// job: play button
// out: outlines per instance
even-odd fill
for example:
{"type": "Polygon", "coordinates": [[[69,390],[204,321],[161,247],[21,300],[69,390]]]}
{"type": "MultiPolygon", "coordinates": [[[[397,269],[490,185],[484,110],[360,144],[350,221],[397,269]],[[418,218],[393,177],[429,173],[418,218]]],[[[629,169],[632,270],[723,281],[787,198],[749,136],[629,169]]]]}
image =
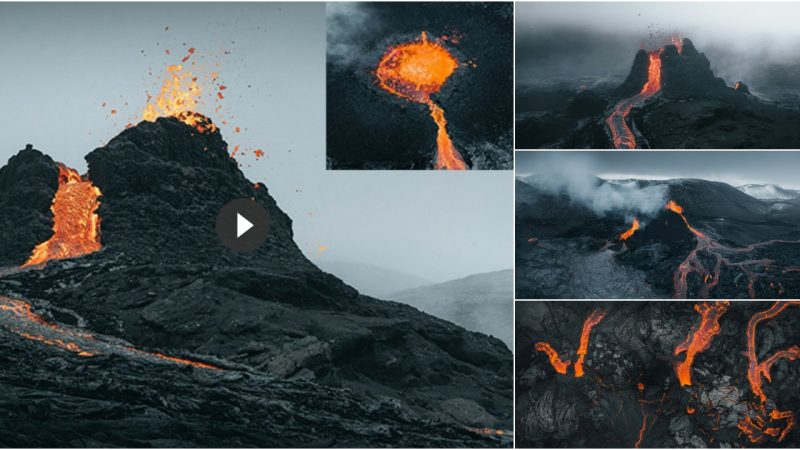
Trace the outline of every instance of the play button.
{"type": "Polygon", "coordinates": [[[241,215],[237,213],[237,238],[239,238],[253,227],[253,224],[241,215]]]}
{"type": "Polygon", "coordinates": [[[241,198],[228,202],[220,211],[216,220],[216,232],[221,242],[228,248],[237,252],[251,252],[260,247],[266,240],[268,236],[271,222],[265,209],[255,200],[248,198],[241,198]]]}

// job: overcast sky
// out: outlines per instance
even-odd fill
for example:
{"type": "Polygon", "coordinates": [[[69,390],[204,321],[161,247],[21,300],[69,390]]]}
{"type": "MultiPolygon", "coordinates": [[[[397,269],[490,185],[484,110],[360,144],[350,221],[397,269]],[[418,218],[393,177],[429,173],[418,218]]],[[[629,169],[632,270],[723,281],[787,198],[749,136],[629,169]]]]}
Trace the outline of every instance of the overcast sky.
{"type": "Polygon", "coordinates": [[[0,3],[0,65],[3,73],[0,88],[0,165],[29,143],[60,161],[85,172],[84,155],[114,137],[128,121],[138,122],[148,92],[157,92],[165,66],[180,62],[189,46],[197,49],[193,59],[204,63],[199,72],[217,71],[227,88],[222,114],[213,113],[210,101],[201,111],[219,123],[222,116],[231,121],[220,129],[230,145],[242,145],[238,159],[249,178],[265,182],[281,207],[293,218],[296,242],[313,261],[323,258],[361,262],[414,274],[435,281],[512,267],[512,172],[325,172],[325,11],[323,3],[238,3],[18,4],[0,3]],[[267,156],[257,160],[251,151],[261,147],[267,156]],[[234,125],[242,128],[241,134],[233,134],[234,125]],[[318,245],[329,248],[319,256],[318,245]]]}
{"type": "Polygon", "coordinates": [[[516,165],[518,175],[566,170],[573,172],[583,172],[607,179],[625,179],[630,178],[647,179],[695,178],[724,182],[736,186],[747,184],[776,184],[782,187],[792,189],[800,189],[800,178],[797,173],[800,166],[800,152],[774,152],[752,151],[739,152],[687,151],[666,152],[656,151],[605,151],[601,152],[516,152],[516,165]]]}
{"type": "Polygon", "coordinates": [[[708,56],[713,71],[730,83],[740,80],[757,82],[766,64],[797,64],[800,56],[797,49],[800,45],[800,2],[750,2],[728,1],[706,2],[518,2],[516,9],[518,81],[524,84],[551,77],[562,79],[584,76],[625,76],[640,45],[652,49],[666,44],[673,33],[691,39],[698,50],[708,56]]]}

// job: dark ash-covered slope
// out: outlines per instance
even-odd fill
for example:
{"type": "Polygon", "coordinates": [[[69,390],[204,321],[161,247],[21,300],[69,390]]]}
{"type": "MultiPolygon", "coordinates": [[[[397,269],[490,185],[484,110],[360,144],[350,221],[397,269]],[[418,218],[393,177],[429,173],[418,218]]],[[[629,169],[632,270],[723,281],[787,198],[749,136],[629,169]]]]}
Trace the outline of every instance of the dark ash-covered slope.
{"type": "MultiPolygon", "coordinates": [[[[147,382],[165,369],[102,357],[75,360],[74,355],[16,337],[13,346],[26,356],[14,359],[4,383],[21,389],[4,389],[7,404],[16,404],[32,393],[50,401],[69,395],[92,397],[97,392],[90,380],[114,379],[112,373],[126,372],[123,384],[136,391],[120,398],[116,417],[83,438],[101,445],[137,445],[147,431],[150,439],[175,438],[162,445],[201,446],[226,445],[210,438],[211,430],[180,424],[183,416],[189,421],[225,416],[215,432],[243,439],[239,444],[259,446],[370,445],[448,446],[499,445],[497,441],[462,431],[467,427],[511,428],[511,355],[503,343],[430,316],[402,304],[368,298],[308,262],[292,240],[291,219],[280,210],[265,185],[247,181],[218,133],[200,133],[175,119],[162,119],[133,126],[87,156],[90,180],[101,190],[102,250],[77,260],[51,261],[46,267],[13,273],[0,279],[0,293],[34,302],[42,315],[89,331],[123,339],[137,347],[179,356],[201,355],[231,369],[212,381],[196,380],[195,369],[174,370],[177,386],[171,395],[199,398],[193,404],[169,403],[166,387],[147,382]],[[268,209],[273,224],[265,246],[250,254],[231,253],[218,242],[214,229],[215,215],[224,204],[237,197],[253,197],[268,209]],[[50,384],[22,377],[32,358],[54,363],[50,384]],[[252,377],[274,380],[278,388],[298,393],[281,398],[265,381],[263,391],[248,386],[252,377]],[[287,411],[236,415],[237,408],[269,408],[276,396],[287,401],[278,407],[287,411]],[[329,435],[324,427],[333,426],[340,414],[352,418],[353,427],[329,435]],[[142,418],[137,416],[152,398],[165,398],[142,418]],[[110,432],[107,428],[134,420],[141,425],[110,432]],[[175,436],[164,431],[166,422],[186,431],[175,436]],[[281,425],[295,426],[295,433],[282,434],[281,425]],[[369,427],[383,422],[382,437],[369,427]],[[378,410],[385,403],[395,412],[385,415],[378,410]],[[402,430],[419,429],[418,435],[402,430]]],[[[30,409],[15,415],[20,423],[41,423],[49,432],[6,443],[21,445],[80,445],[80,441],[58,440],[74,423],[93,423],[95,411],[74,412],[70,423],[41,410],[30,409]]],[[[12,229],[3,238],[1,253],[18,244],[20,231],[12,229]]],[[[52,218],[43,213],[37,227],[47,227],[52,218]]],[[[25,259],[23,254],[12,263],[17,266],[25,259]]],[[[6,186],[23,182],[14,178],[6,186]]]]}

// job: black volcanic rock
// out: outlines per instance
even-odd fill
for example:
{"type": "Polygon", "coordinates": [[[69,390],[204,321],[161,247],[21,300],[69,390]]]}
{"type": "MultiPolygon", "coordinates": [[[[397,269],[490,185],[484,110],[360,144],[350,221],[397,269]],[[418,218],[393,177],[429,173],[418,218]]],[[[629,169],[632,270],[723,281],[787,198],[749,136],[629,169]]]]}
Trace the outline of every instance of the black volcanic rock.
{"type": "MultiPolygon", "coordinates": [[[[243,440],[241,445],[313,446],[314,423],[335,423],[326,415],[344,413],[329,405],[348,402],[396,404],[406,417],[387,415],[387,436],[373,437],[375,429],[347,429],[331,440],[346,446],[397,445],[509,445],[467,434],[448,444],[433,432],[427,444],[423,437],[404,440],[401,419],[428,434],[423,422],[450,429],[477,425],[460,422],[448,405],[460,402],[471,405],[483,427],[511,428],[511,354],[500,340],[469,331],[402,304],[368,298],[308,261],[293,242],[290,218],[277,206],[264,184],[248,181],[228,154],[227,146],[218,133],[202,134],[175,119],[163,118],[132,127],[88,155],[89,177],[101,191],[102,251],[75,260],[51,261],[44,269],[23,271],[0,278],[0,291],[30,300],[40,299],[53,305],[44,309],[53,316],[80,324],[92,332],[122,338],[136,347],[176,355],[202,355],[230,368],[234,378],[252,372],[289,383],[299,379],[316,387],[293,386],[297,400],[316,397],[324,389],[336,389],[324,411],[308,411],[310,422],[298,418],[304,439],[295,439],[291,433],[270,440],[243,440]],[[220,206],[238,197],[253,197],[265,206],[272,219],[271,235],[263,247],[249,254],[235,254],[219,244],[213,227],[220,206]]],[[[215,398],[219,408],[247,408],[273,397],[268,387],[256,393],[246,384],[207,390],[188,382],[181,395],[215,398]],[[225,403],[223,391],[243,389],[253,398],[225,403]]],[[[264,422],[255,416],[229,417],[223,428],[256,436],[264,432],[264,422]]],[[[179,436],[162,445],[212,445],[203,436],[192,438],[179,436]]],[[[158,414],[188,415],[184,406],[174,405],[158,414]]],[[[56,423],[41,414],[32,413],[25,417],[59,428],[56,423]]],[[[165,423],[158,415],[141,419],[144,428],[165,423]]],[[[369,419],[369,408],[352,412],[354,420],[369,419]]],[[[132,421],[135,401],[119,414],[132,421]]],[[[217,412],[203,409],[197,413],[212,420],[217,412]]],[[[108,445],[119,445],[122,438],[97,441],[108,445]]],[[[118,369],[102,368],[99,373],[111,373],[118,369]]],[[[152,376],[143,371],[132,378],[152,376]]],[[[40,347],[40,353],[59,351],[40,347]]],[[[54,392],[72,388],[55,386],[54,392]]],[[[9,184],[22,182],[12,177],[9,184]]],[[[146,382],[129,380],[134,385],[146,382]]]]}
{"type": "Polygon", "coordinates": [[[614,97],[623,98],[629,97],[638,94],[648,79],[649,57],[647,51],[639,49],[636,54],[631,68],[628,75],[625,80],[613,93],[614,97]]]}
{"type": "Polygon", "coordinates": [[[6,165],[0,169],[0,227],[3,231],[3,238],[0,244],[0,267],[19,266],[27,260],[34,246],[48,239],[52,234],[53,217],[50,209],[54,195],[58,187],[58,166],[51,158],[29,146],[10,159],[6,165]]]}
{"type": "Polygon", "coordinates": [[[662,92],[665,97],[676,100],[681,99],[710,98],[718,98],[730,95],[732,91],[721,78],[717,78],[711,70],[709,61],[703,53],[699,53],[689,38],[683,38],[682,52],[679,53],[678,48],[674,45],[665,46],[661,55],[662,92]]]}

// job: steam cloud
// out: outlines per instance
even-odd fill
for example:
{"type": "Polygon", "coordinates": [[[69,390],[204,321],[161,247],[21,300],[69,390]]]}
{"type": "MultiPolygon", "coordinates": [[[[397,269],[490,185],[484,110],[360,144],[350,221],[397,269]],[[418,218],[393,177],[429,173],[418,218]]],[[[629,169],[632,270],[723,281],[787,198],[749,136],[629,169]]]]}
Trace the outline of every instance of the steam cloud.
{"type": "Polygon", "coordinates": [[[535,173],[522,178],[523,182],[554,194],[565,194],[574,202],[584,205],[600,216],[604,216],[611,212],[619,212],[653,217],[667,203],[667,185],[661,185],[641,186],[639,182],[633,180],[624,182],[608,182],[593,175],[585,168],[574,164],[569,168],[545,174],[535,173]]]}

